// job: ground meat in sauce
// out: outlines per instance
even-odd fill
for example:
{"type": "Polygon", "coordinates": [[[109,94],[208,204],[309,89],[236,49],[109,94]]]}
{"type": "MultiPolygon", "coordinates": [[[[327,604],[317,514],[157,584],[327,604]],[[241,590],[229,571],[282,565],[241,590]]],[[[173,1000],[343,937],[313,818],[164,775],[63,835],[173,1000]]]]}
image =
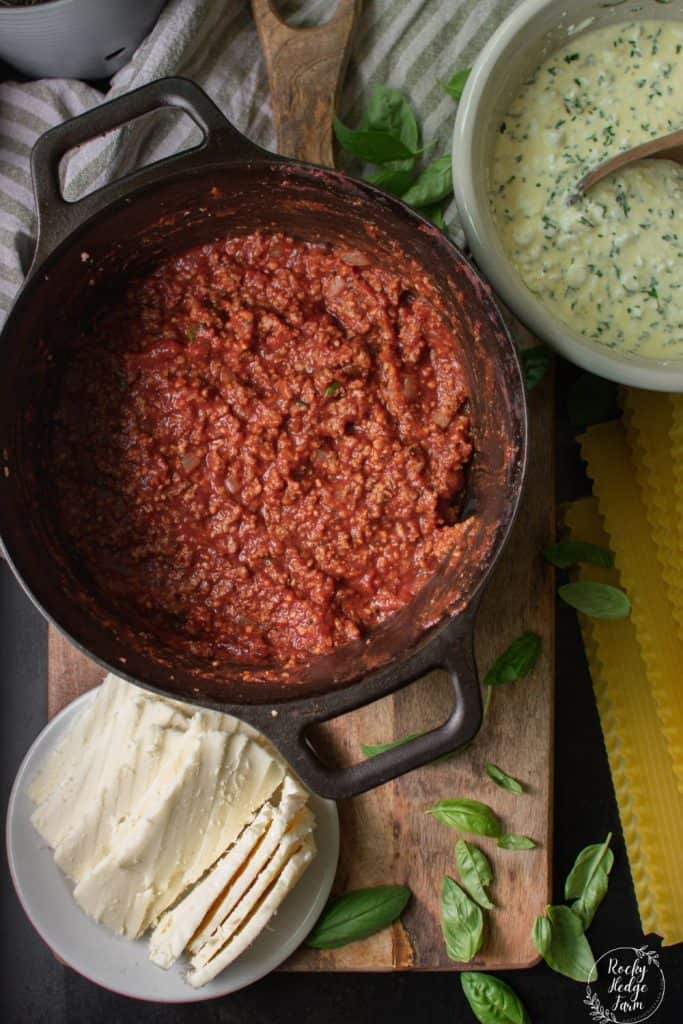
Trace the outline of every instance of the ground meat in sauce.
{"type": "Polygon", "coordinates": [[[202,655],[281,663],[302,660],[364,635],[412,599],[456,541],[458,527],[453,524],[471,446],[467,394],[452,333],[415,283],[371,264],[362,254],[256,233],[196,248],[131,285],[80,340],[65,372],[57,404],[53,451],[59,513],[68,538],[110,606],[202,655]]]}

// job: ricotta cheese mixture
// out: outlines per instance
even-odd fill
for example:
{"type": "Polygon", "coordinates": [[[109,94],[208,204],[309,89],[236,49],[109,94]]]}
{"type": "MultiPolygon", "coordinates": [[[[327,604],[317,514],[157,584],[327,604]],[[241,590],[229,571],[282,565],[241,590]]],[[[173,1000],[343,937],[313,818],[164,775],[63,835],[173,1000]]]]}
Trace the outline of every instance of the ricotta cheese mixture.
{"type": "Polygon", "coordinates": [[[590,170],[621,151],[683,127],[683,23],[654,21],[615,24],[583,34],[549,57],[522,88],[504,118],[494,152],[490,196],[491,208],[505,249],[529,289],[562,321],[586,336],[609,347],[652,358],[683,358],[683,167],[669,160],[645,160],[610,176],[572,204],[578,181],[590,170]]]}

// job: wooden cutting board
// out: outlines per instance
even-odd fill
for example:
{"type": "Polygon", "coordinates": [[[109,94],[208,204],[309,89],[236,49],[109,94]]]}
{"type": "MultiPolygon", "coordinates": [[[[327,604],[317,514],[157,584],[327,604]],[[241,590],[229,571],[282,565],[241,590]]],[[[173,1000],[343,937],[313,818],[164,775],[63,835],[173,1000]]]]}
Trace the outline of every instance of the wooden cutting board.
{"type": "MultiPolygon", "coordinates": [[[[512,852],[497,849],[492,839],[478,841],[494,863],[495,881],[491,891],[497,909],[488,915],[488,933],[481,953],[470,967],[495,970],[528,967],[538,959],[529,934],[535,917],[551,899],[554,636],[554,578],[539,554],[555,530],[553,454],[553,390],[550,375],[531,395],[531,442],[528,475],[522,506],[511,537],[484,599],[477,625],[476,652],[482,674],[500,652],[525,629],[542,635],[543,653],[531,677],[496,690],[485,726],[469,750],[453,760],[422,768],[369,793],[340,803],[341,856],[334,892],[387,883],[408,884],[415,894],[400,923],[361,943],[325,953],[301,948],[283,968],[292,971],[426,969],[459,969],[446,956],[439,923],[439,887],[443,874],[456,876],[453,855],[456,834],[424,812],[439,799],[464,796],[482,800],[498,811],[509,831],[529,835],[540,843],[536,851],[512,852]],[[527,792],[517,797],[499,789],[485,776],[484,765],[490,761],[524,782],[527,792]]],[[[437,671],[402,692],[327,725],[326,745],[333,745],[347,762],[360,759],[360,744],[384,742],[432,726],[446,717],[450,704],[450,687],[437,671]]],[[[103,679],[104,671],[50,627],[48,666],[48,706],[50,716],[103,679]]],[[[515,331],[522,345],[530,343],[529,335],[516,324],[515,331]]]]}
{"type": "MultiPolygon", "coordinates": [[[[481,968],[494,970],[528,967],[538,959],[530,937],[532,922],[551,898],[554,641],[554,576],[539,554],[555,532],[553,383],[550,375],[531,395],[531,438],[528,474],[522,507],[509,542],[485,596],[477,626],[476,652],[482,674],[502,650],[526,629],[542,636],[543,654],[531,677],[496,691],[485,726],[468,751],[450,761],[428,766],[364,795],[340,803],[341,854],[334,892],[387,883],[408,884],[414,895],[400,923],[363,942],[332,951],[299,950],[282,969],[300,971],[481,968]],[[449,797],[469,797],[485,801],[499,813],[509,831],[533,837],[540,844],[536,850],[519,852],[500,851],[489,838],[479,842],[494,863],[495,881],[490,892],[497,908],[487,915],[487,934],[481,953],[471,965],[455,965],[447,958],[440,928],[439,894],[442,875],[456,876],[453,854],[456,834],[424,813],[434,802],[449,797]],[[524,782],[527,793],[517,797],[495,787],[483,770],[490,761],[524,782]]],[[[322,28],[289,30],[276,18],[270,0],[251,0],[268,68],[280,153],[328,166],[332,164],[331,126],[336,92],[344,70],[358,0],[339,0],[336,16],[322,28]]],[[[322,741],[346,763],[361,758],[360,744],[385,742],[432,726],[445,719],[450,707],[450,687],[441,673],[436,672],[398,694],[325,726],[322,741]]],[[[48,706],[50,715],[102,680],[104,672],[52,628],[49,633],[48,706]]],[[[537,343],[519,324],[511,325],[521,347],[537,343]]]]}

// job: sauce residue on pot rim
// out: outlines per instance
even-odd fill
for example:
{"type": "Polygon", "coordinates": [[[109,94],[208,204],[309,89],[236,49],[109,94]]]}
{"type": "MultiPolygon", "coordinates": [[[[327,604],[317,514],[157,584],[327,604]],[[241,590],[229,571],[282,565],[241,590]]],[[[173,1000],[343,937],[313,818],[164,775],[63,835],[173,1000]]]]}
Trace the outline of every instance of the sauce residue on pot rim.
{"type": "Polygon", "coordinates": [[[457,356],[457,340],[434,305],[423,297],[420,280],[375,266],[364,253],[318,246],[277,235],[254,234],[195,248],[130,285],[79,338],[60,384],[53,441],[53,466],[60,520],[75,552],[111,609],[198,655],[285,664],[325,653],[366,634],[411,601],[457,542],[460,528],[456,521],[466,465],[472,452],[467,390],[457,356]]]}

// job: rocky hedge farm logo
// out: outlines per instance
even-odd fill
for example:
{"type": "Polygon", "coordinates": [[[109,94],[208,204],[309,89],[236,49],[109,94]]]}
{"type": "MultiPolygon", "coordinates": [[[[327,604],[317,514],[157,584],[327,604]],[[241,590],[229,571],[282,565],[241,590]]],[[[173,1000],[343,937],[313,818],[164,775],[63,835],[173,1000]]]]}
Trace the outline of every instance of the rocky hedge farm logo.
{"type": "Polygon", "coordinates": [[[627,947],[618,947],[605,953],[596,961],[597,979],[588,984],[584,1001],[587,1006],[591,1019],[599,1024],[638,1024],[651,1018],[662,1004],[665,990],[665,978],[659,963],[659,953],[644,946],[639,948],[627,947]]]}

